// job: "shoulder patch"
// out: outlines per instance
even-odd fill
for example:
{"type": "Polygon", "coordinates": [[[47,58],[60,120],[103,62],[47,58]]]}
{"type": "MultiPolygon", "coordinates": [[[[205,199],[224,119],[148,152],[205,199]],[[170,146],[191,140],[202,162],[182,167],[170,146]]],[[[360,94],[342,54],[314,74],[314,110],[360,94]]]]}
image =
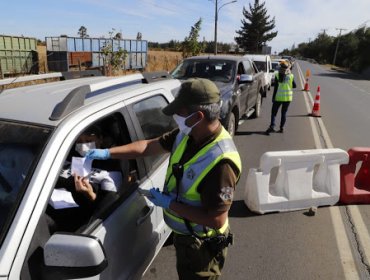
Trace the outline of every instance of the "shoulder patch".
{"type": "Polygon", "coordinates": [[[220,197],[224,202],[231,203],[233,199],[233,196],[234,192],[232,187],[224,187],[221,189],[220,196],[220,197]]]}

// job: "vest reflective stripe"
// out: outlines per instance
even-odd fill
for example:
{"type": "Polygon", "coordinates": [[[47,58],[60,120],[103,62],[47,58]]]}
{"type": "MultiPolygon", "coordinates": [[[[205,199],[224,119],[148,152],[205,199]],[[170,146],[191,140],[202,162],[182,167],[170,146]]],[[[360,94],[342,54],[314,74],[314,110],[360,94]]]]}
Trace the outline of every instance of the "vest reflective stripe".
{"type": "MultiPolygon", "coordinates": [[[[224,159],[231,160],[238,169],[238,179],[241,171],[241,160],[233,141],[231,137],[223,127],[219,136],[213,141],[201,149],[196,155],[183,165],[184,171],[182,179],[179,185],[179,193],[178,200],[185,204],[195,206],[201,206],[201,201],[199,192],[197,192],[197,187],[210,170],[220,161],[224,159]]],[[[179,133],[176,138],[172,152],[169,165],[167,170],[165,190],[167,192],[175,199],[177,195],[176,180],[172,173],[172,165],[179,162],[186,148],[189,137],[183,134],[179,133]]],[[[164,210],[165,221],[176,233],[189,234],[183,219],[169,209],[164,210]]],[[[200,234],[204,234],[204,229],[202,225],[192,224],[194,231],[200,234]]],[[[226,229],[228,225],[224,225],[219,231],[211,230],[206,235],[220,233],[220,230],[224,228],[226,229]]]]}
{"type": "MultiPolygon", "coordinates": [[[[293,82],[294,76],[291,74],[287,74],[289,75],[286,75],[283,82],[279,82],[278,87],[278,89],[275,97],[275,101],[282,102],[288,102],[292,101],[293,97],[293,89],[292,91],[293,86],[293,82]]],[[[279,81],[279,73],[274,74],[279,81]]]]}

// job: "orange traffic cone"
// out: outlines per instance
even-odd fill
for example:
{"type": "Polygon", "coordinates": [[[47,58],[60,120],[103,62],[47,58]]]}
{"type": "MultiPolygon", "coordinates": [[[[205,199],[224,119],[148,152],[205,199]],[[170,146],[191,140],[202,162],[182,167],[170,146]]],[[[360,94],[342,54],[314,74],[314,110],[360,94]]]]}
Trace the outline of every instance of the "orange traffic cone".
{"type": "Polygon", "coordinates": [[[309,82],[308,76],[305,81],[304,87],[303,91],[310,91],[309,85],[308,81],[309,82]]]}
{"type": "Polygon", "coordinates": [[[310,116],[317,117],[321,117],[320,112],[320,86],[318,86],[317,90],[317,94],[316,94],[313,107],[312,112],[310,115],[310,116]]]}

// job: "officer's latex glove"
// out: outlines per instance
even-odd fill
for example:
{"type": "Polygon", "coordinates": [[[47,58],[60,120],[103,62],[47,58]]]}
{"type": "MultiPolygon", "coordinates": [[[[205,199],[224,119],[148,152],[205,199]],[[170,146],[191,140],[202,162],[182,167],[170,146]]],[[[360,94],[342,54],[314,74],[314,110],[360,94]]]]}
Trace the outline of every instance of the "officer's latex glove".
{"type": "Polygon", "coordinates": [[[172,198],[168,195],[166,195],[161,192],[160,192],[158,188],[151,188],[150,190],[150,194],[153,196],[148,196],[147,198],[154,204],[165,209],[168,209],[172,200],[172,198]]]}
{"type": "Polygon", "coordinates": [[[92,149],[87,151],[85,157],[88,159],[105,160],[110,159],[111,155],[110,154],[109,149],[92,149]]]}

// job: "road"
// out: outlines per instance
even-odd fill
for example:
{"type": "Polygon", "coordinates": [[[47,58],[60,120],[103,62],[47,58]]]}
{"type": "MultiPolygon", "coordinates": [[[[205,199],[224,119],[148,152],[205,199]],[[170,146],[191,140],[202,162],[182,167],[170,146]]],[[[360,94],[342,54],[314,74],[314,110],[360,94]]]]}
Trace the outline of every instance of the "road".
{"type": "MultiPolygon", "coordinates": [[[[284,134],[276,133],[267,136],[263,133],[269,125],[271,102],[271,92],[262,105],[262,116],[257,119],[247,120],[240,126],[234,139],[243,161],[243,174],[238,184],[230,214],[231,228],[236,237],[235,245],[229,248],[229,255],[221,279],[370,279],[370,241],[369,237],[370,223],[370,205],[352,206],[339,205],[331,207],[320,207],[315,216],[308,216],[307,210],[281,213],[274,213],[262,215],[252,213],[245,205],[243,200],[245,184],[249,168],[258,168],[261,155],[267,151],[295,150],[321,148],[340,148],[345,150],[355,146],[370,146],[370,130],[368,130],[370,101],[370,81],[362,80],[358,76],[332,71],[321,66],[299,61],[293,71],[298,86],[288,113],[287,125],[284,134]],[[306,116],[312,110],[312,102],[319,84],[321,88],[321,103],[320,112],[323,118],[314,118],[306,116]],[[311,72],[310,83],[311,94],[303,92],[304,74],[308,68],[311,72]]],[[[169,243],[161,251],[142,279],[177,279],[174,247],[169,243]]]]}

